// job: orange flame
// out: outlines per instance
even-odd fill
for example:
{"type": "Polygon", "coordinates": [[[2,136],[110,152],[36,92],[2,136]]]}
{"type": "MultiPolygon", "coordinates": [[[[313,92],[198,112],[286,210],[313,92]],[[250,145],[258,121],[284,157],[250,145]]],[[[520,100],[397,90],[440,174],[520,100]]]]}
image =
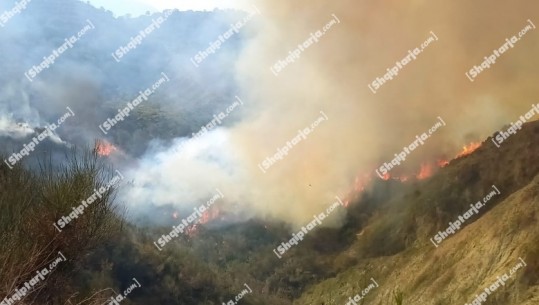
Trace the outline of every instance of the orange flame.
{"type": "Polygon", "coordinates": [[[481,142],[473,142],[469,144],[464,146],[463,147],[462,151],[455,157],[458,158],[469,155],[479,148],[481,146],[481,142]]]}
{"type": "Polygon", "coordinates": [[[423,180],[428,178],[433,175],[434,169],[433,164],[429,163],[424,163],[422,164],[421,165],[420,170],[416,177],[419,180],[423,180]]]}
{"type": "Polygon", "coordinates": [[[442,168],[448,165],[449,163],[449,161],[441,159],[442,160],[438,160],[437,163],[437,165],[442,168]]]}
{"type": "MultiPolygon", "coordinates": [[[[414,175],[391,176],[388,172],[380,178],[385,181],[391,180],[398,180],[403,183],[414,179],[423,180],[432,176],[438,168],[443,168],[449,164],[449,160],[444,159],[440,159],[435,162],[426,162],[421,164],[419,172],[414,175]]],[[[372,179],[376,175],[370,174],[364,174],[356,176],[353,189],[346,197],[351,198],[344,201],[346,202],[345,206],[348,207],[354,195],[352,194],[360,194],[364,192],[369,184],[371,183],[372,179]]],[[[458,153],[454,159],[469,155],[479,148],[481,146],[481,142],[473,142],[467,145],[464,145],[462,151],[458,153]]]]}
{"type": "Polygon", "coordinates": [[[99,156],[105,157],[106,156],[110,156],[110,155],[118,150],[114,145],[109,142],[105,140],[100,140],[98,141],[97,141],[95,146],[95,150],[99,156]]]}
{"type": "MultiPolygon", "coordinates": [[[[189,226],[185,229],[186,235],[192,238],[198,235],[199,226],[210,222],[220,217],[221,213],[219,209],[215,206],[203,212],[198,221],[189,226]]],[[[178,212],[174,212],[171,216],[176,220],[179,216],[178,212]]]]}
{"type": "Polygon", "coordinates": [[[205,211],[202,215],[198,223],[203,224],[205,224],[213,220],[218,218],[220,216],[220,212],[218,208],[217,207],[213,207],[210,209],[205,211]]]}

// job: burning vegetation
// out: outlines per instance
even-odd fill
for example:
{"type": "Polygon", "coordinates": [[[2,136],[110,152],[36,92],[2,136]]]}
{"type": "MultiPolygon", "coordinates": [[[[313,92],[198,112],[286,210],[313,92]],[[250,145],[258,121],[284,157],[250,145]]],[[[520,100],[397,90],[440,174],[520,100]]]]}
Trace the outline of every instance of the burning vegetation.
{"type": "MultiPolygon", "coordinates": [[[[470,155],[481,146],[481,142],[472,142],[467,145],[464,145],[461,151],[451,160],[440,159],[435,162],[423,162],[420,166],[419,171],[413,174],[393,175],[387,173],[382,176],[383,180],[387,181],[391,179],[399,181],[403,183],[415,180],[424,180],[430,178],[438,169],[446,166],[453,160],[470,155]]],[[[368,184],[372,181],[373,174],[362,174],[357,176],[356,176],[354,184],[354,192],[359,193],[363,192],[368,184]]]]}
{"type": "Polygon", "coordinates": [[[118,151],[118,148],[109,142],[105,140],[97,140],[94,148],[98,155],[102,157],[107,157],[118,151]]]}

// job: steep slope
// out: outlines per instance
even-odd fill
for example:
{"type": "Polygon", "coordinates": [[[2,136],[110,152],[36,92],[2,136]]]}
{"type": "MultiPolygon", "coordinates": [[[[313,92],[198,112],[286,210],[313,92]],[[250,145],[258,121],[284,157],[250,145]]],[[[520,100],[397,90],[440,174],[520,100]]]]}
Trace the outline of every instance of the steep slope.
{"type": "Polygon", "coordinates": [[[539,227],[537,221],[539,214],[539,174],[530,184],[512,195],[472,224],[462,229],[452,238],[445,241],[437,248],[432,245],[426,244],[391,257],[367,259],[333,279],[324,282],[308,291],[296,304],[345,304],[348,298],[360,292],[372,276],[381,287],[372,290],[367,296],[365,304],[395,304],[388,301],[390,293],[398,287],[405,293],[404,304],[436,305],[470,303],[480,291],[489,286],[512,267],[518,266],[521,257],[528,267],[518,270],[513,278],[508,281],[503,289],[499,289],[488,299],[490,304],[507,304],[530,305],[539,300],[539,280],[537,272],[539,261],[539,227]]]}
{"type": "Polygon", "coordinates": [[[478,294],[493,283],[511,268],[523,264],[510,280],[480,304],[513,304],[517,305],[538,304],[539,296],[539,228],[537,224],[539,205],[539,169],[538,165],[539,149],[539,121],[527,125],[498,149],[487,139],[476,153],[453,162],[428,181],[415,185],[404,195],[389,200],[383,209],[370,218],[365,227],[361,229],[357,240],[342,256],[357,258],[358,263],[335,277],[312,287],[293,304],[343,304],[367,287],[373,278],[380,287],[373,288],[359,304],[398,304],[392,298],[393,293],[403,292],[404,300],[402,304],[435,305],[472,303],[478,294]],[[454,234],[435,246],[430,240],[440,231],[445,230],[470,208],[471,204],[483,199],[490,192],[493,197],[454,234]],[[494,185],[500,190],[499,194],[494,191],[494,185]]]}

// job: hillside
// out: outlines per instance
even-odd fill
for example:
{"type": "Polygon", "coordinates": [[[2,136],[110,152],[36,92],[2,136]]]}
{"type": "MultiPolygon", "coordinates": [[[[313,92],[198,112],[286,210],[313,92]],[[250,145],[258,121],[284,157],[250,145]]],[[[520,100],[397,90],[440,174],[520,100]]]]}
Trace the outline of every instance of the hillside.
{"type": "Polygon", "coordinates": [[[50,258],[39,254],[33,246],[40,245],[49,252],[61,251],[69,257],[69,263],[56,271],[53,277],[33,296],[44,304],[64,304],[68,298],[75,304],[89,297],[96,305],[110,297],[112,291],[124,289],[135,276],[146,288],[133,293],[125,304],[220,304],[234,297],[246,282],[254,291],[241,300],[243,304],[287,305],[292,304],[344,304],[371,283],[371,277],[379,286],[367,294],[363,304],[388,305],[398,303],[390,298],[403,294],[403,304],[438,305],[471,302],[480,291],[522,260],[526,265],[501,289],[496,291],[484,304],[530,305],[537,301],[539,254],[537,224],[538,173],[539,121],[528,124],[498,150],[487,138],[480,148],[468,156],[454,160],[429,179],[403,183],[396,181],[377,181],[349,206],[346,220],[341,228],[323,228],[315,231],[279,261],[271,250],[290,236],[290,229],[285,223],[255,220],[227,224],[209,223],[198,227],[195,234],[183,235],[161,252],[152,243],[170,230],[170,226],[158,227],[117,226],[123,222],[113,214],[113,196],[91,214],[96,222],[77,222],[60,234],[48,223],[69,212],[73,198],[84,198],[87,180],[79,188],[66,186],[80,184],[77,174],[81,169],[87,172],[88,178],[103,180],[105,168],[96,171],[94,164],[102,164],[95,155],[63,166],[67,171],[60,176],[47,168],[43,171],[31,172],[20,167],[11,172],[1,164],[0,187],[5,190],[0,200],[4,213],[1,238],[19,251],[0,251],[0,259],[8,268],[0,269],[4,277],[12,280],[2,289],[6,295],[26,279],[20,272],[32,270],[50,258]],[[457,232],[436,247],[430,239],[469,209],[469,205],[489,195],[493,195],[477,216],[470,219],[457,232]],[[41,232],[28,241],[24,233],[41,232]],[[26,203],[16,208],[12,204],[13,200],[26,203]],[[20,262],[31,258],[31,264],[25,265],[20,262]],[[500,191],[499,195],[494,192],[493,184],[500,191]],[[61,203],[50,200],[61,197],[61,203]],[[80,252],[82,243],[87,248],[80,252]],[[97,230],[100,236],[91,236],[97,230]],[[21,188],[33,191],[20,192],[21,188]]]}
{"type": "Polygon", "coordinates": [[[539,121],[528,124],[498,150],[487,138],[481,148],[471,155],[454,161],[428,181],[421,183],[400,198],[394,198],[388,202],[386,210],[369,220],[362,234],[347,251],[339,256],[360,257],[358,263],[339,275],[310,288],[293,304],[344,304],[348,298],[360,292],[372,276],[381,286],[368,294],[363,304],[394,304],[389,295],[397,290],[403,292],[404,300],[402,304],[435,305],[471,303],[480,290],[496,281],[497,277],[519,263],[519,257],[526,261],[527,267],[517,272],[504,288],[497,291],[484,304],[537,304],[539,287],[538,269],[539,265],[539,229],[537,225],[539,206],[539,141],[539,121]],[[480,210],[479,216],[471,219],[454,235],[436,247],[428,240],[439,231],[443,230],[472,204],[481,199],[492,190],[492,184],[496,185],[501,193],[498,197],[494,196],[484,210],[480,210]],[[399,247],[405,247],[402,251],[389,252],[365,257],[375,248],[399,247]]]}
{"type": "Polygon", "coordinates": [[[22,0],[0,2],[0,199],[0,305],[454,305],[539,305],[539,88],[536,83],[539,76],[539,2],[465,1],[288,1],[22,0]],[[520,129],[500,145],[494,143],[500,130],[515,132],[505,123],[520,129]]]}

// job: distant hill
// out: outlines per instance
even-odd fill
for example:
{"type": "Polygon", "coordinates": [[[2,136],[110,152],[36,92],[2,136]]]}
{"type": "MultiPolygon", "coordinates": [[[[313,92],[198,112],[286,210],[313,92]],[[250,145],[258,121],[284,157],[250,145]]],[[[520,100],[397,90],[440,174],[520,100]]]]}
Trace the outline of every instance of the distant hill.
{"type": "MultiPolygon", "coordinates": [[[[10,118],[14,123],[26,123],[35,128],[56,121],[69,105],[78,116],[75,122],[67,122],[66,127],[59,130],[61,138],[72,144],[85,145],[105,136],[97,127],[99,123],[116,114],[120,108],[158,80],[164,72],[170,79],[170,86],[161,88],[132,116],[113,130],[108,136],[125,151],[134,155],[142,154],[152,139],[167,141],[178,137],[189,136],[212,118],[215,109],[226,107],[237,93],[233,75],[233,65],[243,41],[242,32],[232,36],[218,51],[195,68],[191,60],[198,52],[206,50],[212,42],[229,29],[232,21],[239,20],[245,16],[245,12],[233,11],[196,12],[171,11],[167,19],[117,62],[112,55],[116,50],[129,44],[132,39],[164,15],[159,13],[131,18],[114,18],[111,12],[76,0],[42,0],[30,2],[25,10],[13,17],[0,31],[0,48],[7,51],[0,53],[0,68],[3,72],[0,76],[0,121],[10,118]],[[63,53],[51,64],[30,80],[25,76],[32,67],[38,66],[69,38],[76,34],[91,23],[95,28],[89,30],[70,48],[63,53]]],[[[11,153],[12,146],[3,148],[11,153]]]]}

